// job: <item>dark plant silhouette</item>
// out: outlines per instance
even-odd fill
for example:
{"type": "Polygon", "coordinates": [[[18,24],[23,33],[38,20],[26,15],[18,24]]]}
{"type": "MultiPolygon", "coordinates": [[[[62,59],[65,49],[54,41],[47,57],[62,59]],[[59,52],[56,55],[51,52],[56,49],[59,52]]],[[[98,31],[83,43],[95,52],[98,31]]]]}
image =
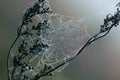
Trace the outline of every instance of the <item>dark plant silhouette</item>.
{"type": "MultiPolygon", "coordinates": [[[[117,10],[114,15],[110,14],[108,14],[104,20],[103,26],[102,24],[100,27],[100,31],[89,39],[86,42],[77,52],[77,54],[71,57],[69,57],[58,64],[53,66],[49,64],[51,62],[40,63],[43,65],[34,66],[37,60],[38,59],[43,58],[41,59],[46,59],[53,62],[53,58],[49,60],[48,59],[50,55],[49,54],[47,58],[47,50],[51,47],[51,46],[46,39],[46,35],[49,40],[49,34],[51,34],[50,30],[51,24],[51,23],[49,20],[53,14],[54,14],[51,10],[50,6],[48,5],[48,1],[44,0],[39,0],[36,2],[31,6],[26,9],[21,23],[18,28],[17,32],[18,34],[16,38],[10,48],[7,59],[7,60],[8,80],[38,80],[46,76],[52,76],[53,72],[67,64],[74,60],[85,48],[95,41],[107,35],[113,27],[117,27],[119,25],[120,19],[120,3],[116,4],[117,10]],[[36,21],[34,21],[35,16],[38,16],[42,18],[36,24],[36,21]],[[44,56],[41,54],[45,54],[46,56],[44,56]],[[30,39],[33,38],[35,39],[30,39]],[[15,51],[14,49],[15,47],[15,51]]],[[[55,58],[54,60],[56,60],[55,58]]]]}

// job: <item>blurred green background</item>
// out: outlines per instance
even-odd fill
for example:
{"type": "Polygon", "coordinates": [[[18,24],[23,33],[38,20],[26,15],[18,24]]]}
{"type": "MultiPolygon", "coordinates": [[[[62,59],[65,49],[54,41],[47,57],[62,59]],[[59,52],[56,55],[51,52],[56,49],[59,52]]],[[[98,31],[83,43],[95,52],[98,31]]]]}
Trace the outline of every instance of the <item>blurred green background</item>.
{"type": "MultiPolygon", "coordinates": [[[[120,80],[120,34],[120,26],[117,26],[119,27],[113,29],[110,34],[106,37],[97,41],[89,47],[88,47],[80,54],[78,58],[77,58],[63,70],[63,71],[52,77],[48,77],[51,79],[43,79],[46,80],[120,80]]],[[[54,12],[61,14],[70,16],[85,17],[87,21],[87,28],[90,35],[92,35],[96,33],[99,29],[100,23],[101,25],[106,14],[116,11],[114,6],[120,1],[118,0],[49,0],[52,8],[54,12]]],[[[36,0],[0,0],[0,80],[7,80],[6,63],[6,59],[9,48],[16,36],[16,33],[17,27],[19,24],[23,15],[23,10],[30,4],[36,0]]]]}

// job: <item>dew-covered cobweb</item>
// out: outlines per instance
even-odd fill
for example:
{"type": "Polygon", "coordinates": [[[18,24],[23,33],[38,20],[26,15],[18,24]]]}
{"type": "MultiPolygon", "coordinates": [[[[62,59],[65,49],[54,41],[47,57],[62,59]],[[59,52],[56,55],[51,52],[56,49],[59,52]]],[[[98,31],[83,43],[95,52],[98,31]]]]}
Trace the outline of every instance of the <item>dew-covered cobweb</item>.
{"type": "MultiPolygon", "coordinates": [[[[52,69],[68,59],[76,55],[77,53],[86,42],[89,38],[89,35],[86,28],[86,22],[85,18],[74,17],[61,15],[61,14],[54,13],[50,13],[48,14],[42,14],[36,15],[32,18],[33,22],[23,26],[21,30],[21,32],[29,31],[30,33],[31,34],[21,35],[20,37],[16,42],[10,52],[11,57],[9,61],[9,65],[10,75],[12,74],[13,68],[13,63],[12,61],[14,56],[19,56],[23,55],[20,53],[24,53],[29,54],[26,58],[25,56],[24,59],[21,59],[23,64],[25,63],[28,64],[33,67],[33,70],[25,72],[23,73],[30,76],[31,75],[35,75],[41,71],[42,69],[43,71],[44,66],[47,65],[52,67],[52,69]],[[38,24],[41,25],[40,23],[41,23],[45,24],[41,26],[41,30],[37,30],[39,29],[36,27],[38,24]],[[24,49],[21,49],[20,46],[24,46],[24,49]],[[25,45],[20,45],[23,44],[25,45]],[[42,45],[42,49],[41,47],[42,45]]],[[[16,69],[15,74],[15,75],[19,75],[20,73],[21,67],[20,67],[16,69]]],[[[63,66],[55,71],[56,72],[60,72],[63,68],[64,70],[65,66],[69,63],[65,63],[67,64],[63,66]]]]}

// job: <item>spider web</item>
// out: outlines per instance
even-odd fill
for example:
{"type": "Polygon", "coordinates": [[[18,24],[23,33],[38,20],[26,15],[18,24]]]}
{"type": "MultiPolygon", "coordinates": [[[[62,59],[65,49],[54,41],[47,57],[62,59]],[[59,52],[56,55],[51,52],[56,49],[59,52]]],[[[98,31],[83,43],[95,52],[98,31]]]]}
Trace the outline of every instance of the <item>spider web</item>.
{"type": "MultiPolygon", "coordinates": [[[[77,18],[73,17],[65,16],[58,14],[54,14],[48,15],[49,14],[42,16],[38,15],[34,17],[34,22],[28,26],[24,26],[22,31],[25,31],[27,29],[31,30],[32,27],[29,27],[34,24],[34,25],[45,19],[49,20],[50,28],[49,28],[46,33],[49,35],[43,35],[37,36],[35,31],[31,31],[31,34],[32,32],[33,36],[21,36],[19,40],[16,43],[12,49],[11,55],[12,57],[19,54],[18,49],[18,47],[23,40],[26,40],[27,44],[28,42],[27,49],[28,51],[30,47],[33,46],[36,40],[40,40],[40,41],[49,45],[50,47],[44,51],[38,54],[33,53],[35,54],[34,55],[31,59],[30,61],[30,65],[35,67],[34,72],[35,73],[36,73],[43,69],[44,65],[46,64],[52,66],[52,68],[53,68],[65,61],[69,58],[70,58],[76,55],[77,53],[86,42],[88,40],[89,36],[86,29],[86,23],[84,18],[77,18]]],[[[59,72],[67,66],[67,64],[65,65],[56,71],[58,72],[59,70],[59,72]]],[[[33,54],[29,54],[30,57],[33,54]]],[[[27,61],[27,59],[23,60],[26,61],[27,61]]],[[[20,70],[16,71],[19,72],[19,71],[20,70]]],[[[28,56],[27,58],[29,58],[28,56]]]]}
{"type": "MultiPolygon", "coordinates": [[[[77,53],[79,51],[89,38],[90,37],[87,31],[86,26],[86,21],[84,18],[65,16],[60,14],[54,13],[46,13],[48,14],[43,14],[35,15],[32,19],[33,22],[23,26],[21,30],[21,33],[23,33],[26,31],[31,32],[29,33],[33,35],[26,35],[28,34],[23,35],[22,34],[13,47],[10,51],[10,53],[11,57],[9,61],[9,66],[10,74],[11,76],[14,67],[13,66],[13,60],[14,56],[19,56],[23,55],[19,52],[19,48],[22,43],[26,43],[25,50],[26,51],[28,52],[28,56],[22,59],[23,64],[24,63],[28,63],[31,66],[35,68],[31,71],[23,72],[25,73],[21,75],[29,75],[34,76],[38,73],[43,70],[45,65],[53,67],[52,68],[52,69],[64,62],[68,59],[75,56],[77,53]],[[44,23],[46,19],[47,21],[46,26],[50,26],[48,27],[50,28],[44,28],[45,26],[44,27],[43,25],[44,30],[41,30],[39,33],[35,30],[33,30],[33,26],[36,26],[40,23],[44,23]],[[37,44],[41,44],[40,43],[48,44],[49,48],[42,48],[42,49],[40,52],[38,48],[32,52],[30,52],[30,48],[37,44]]],[[[65,65],[55,71],[55,72],[59,72],[65,68],[68,64],[67,62],[65,65]]],[[[20,67],[15,71],[15,75],[19,75],[21,70],[21,67],[20,67]]],[[[32,77],[28,78],[31,79],[31,78],[32,77]]]]}

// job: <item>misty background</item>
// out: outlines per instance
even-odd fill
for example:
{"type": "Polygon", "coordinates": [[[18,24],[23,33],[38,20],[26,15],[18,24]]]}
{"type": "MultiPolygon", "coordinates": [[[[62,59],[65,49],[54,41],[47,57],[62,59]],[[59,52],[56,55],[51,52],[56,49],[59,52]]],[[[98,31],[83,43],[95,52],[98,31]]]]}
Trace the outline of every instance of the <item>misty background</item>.
{"type": "MultiPolygon", "coordinates": [[[[85,49],[79,56],[61,72],[52,77],[49,77],[42,80],[120,80],[120,33],[120,26],[116,27],[118,28],[113,28],[111,32],[105,37],[95,42],[90,46],[85,49]]],[[[115,5],[120,1],[118,0],[49,0],[53,11],[60,14],[68,16],[72,16],[77,17],[86,18],[86,23],[88,32],[91,36],[98,32],[101,24],[103,24],[103,20],[107,14],[111,13],[115,13],[113,12],[116,11],[115,5]]],[[[25,8],[33,2],[35,2],[35,0],[0,0],[0,80],[7,80],[6,61],[8,51],[17,34],[17,29],[23,15],[23,12],[25,8]]]]}

